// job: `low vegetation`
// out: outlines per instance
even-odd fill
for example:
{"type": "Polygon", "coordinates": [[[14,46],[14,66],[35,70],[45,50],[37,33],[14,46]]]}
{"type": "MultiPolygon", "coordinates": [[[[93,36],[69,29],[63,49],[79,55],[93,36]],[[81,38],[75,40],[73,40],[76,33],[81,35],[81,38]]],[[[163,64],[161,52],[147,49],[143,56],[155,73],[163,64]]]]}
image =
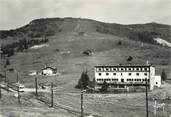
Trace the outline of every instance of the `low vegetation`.
{"type": "Polygon", "coordinates": [[[101,87],[100,92],[104,92],[103,93],[107,92],[109,85],[106,81],[104,81],[101,87]]]}
{"type": "Polygon", "coordinates": [[[167,79],[167,74],[166,76],[165,70],[162,70],[161,77],[162,81],[166,81],[167,79]]]}

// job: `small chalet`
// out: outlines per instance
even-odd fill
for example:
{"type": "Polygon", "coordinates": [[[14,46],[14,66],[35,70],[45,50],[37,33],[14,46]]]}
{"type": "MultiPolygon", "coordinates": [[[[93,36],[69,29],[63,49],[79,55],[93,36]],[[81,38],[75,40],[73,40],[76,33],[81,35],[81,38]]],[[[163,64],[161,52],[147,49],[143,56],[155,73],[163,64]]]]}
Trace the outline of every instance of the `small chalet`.
{"type": "Polygon", "coordinates": [[[41,69],[41,74],[44,75],[50,75],[48,76],[53,75],[57,74],[57,68],[55,67],[45,67],[41,69]]]}

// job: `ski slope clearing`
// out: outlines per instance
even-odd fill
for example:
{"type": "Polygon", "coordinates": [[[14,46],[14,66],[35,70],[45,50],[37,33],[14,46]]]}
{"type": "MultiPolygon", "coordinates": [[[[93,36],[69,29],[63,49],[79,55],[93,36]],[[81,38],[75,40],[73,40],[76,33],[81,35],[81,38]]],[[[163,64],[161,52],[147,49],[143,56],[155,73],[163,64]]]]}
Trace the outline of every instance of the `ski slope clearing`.
{"type": "Polygon", "coordinates": [[[171,43],[170,43],[167,41],[161,38],[154,38],[155,41],[159,44],[163,46],[171,47],[171,43]]]}
{"type": "Polygon", "coordinates": [[[29,48],[32,49],[38,49],[44,47],[49,47],[49,45],[47,44],[43,44],[39,45],[35,45],[29,48]]]}

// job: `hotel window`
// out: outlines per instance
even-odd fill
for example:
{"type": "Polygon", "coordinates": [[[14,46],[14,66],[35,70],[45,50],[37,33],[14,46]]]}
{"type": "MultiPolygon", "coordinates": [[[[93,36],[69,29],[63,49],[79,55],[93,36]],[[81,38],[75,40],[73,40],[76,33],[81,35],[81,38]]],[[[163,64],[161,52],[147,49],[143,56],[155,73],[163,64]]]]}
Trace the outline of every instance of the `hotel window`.
{"type": "Polygon", "coordinates": [[[116,73],[113,73],[113,75],[116,75],[116,73]]]}
{"type": "Polygon", "coordinates": [[[131,74],[132,73],[127,74],[130,76],[131,74]]]}
{"type": "Polygon", "coordinates": [[[99,68],[99,71],[102,71],[102,68],[99,68]]]}
{"type": "Polygon", "coordinates": [[[101,73],[99,73],[99,76],[101,76],[101,73]]]}
{"type": "Polygon", "coordinates": [[[107,69],[106,67],[106,71],[109,71],[108,67],[107,69]]]}
{"type": "Polygon", "coordinates": [[[121,72],[121,77],[123,75],[121,72]]]}
{"type": "Polygon", "coordinates": [[[114,71],[116,71],[116,68],[113,68],[114,71]]]}
{"type": "Polygon", "coordinates": [[[106,75],[109,75],[109,73],[106,73],[106,75]]]}
{"type": "Polygon", "coordinates": [[[147,76],[147,73],[144,73],[145,76],[147,76]]]}
{"type": "Polygon", "coordinates": [[[136,73],[137,76],[139,76],[139,73],[136,73]]]}
{"type": "Polygon", "coordinates": [[[140,68],[136,68],[137,72],[139,69],[140,68]]]}
{"type": "Polygon", "coordinates": [[[144,70],[147,70],[147,68],[144,68],[144,70]]]}
{"type": "Polygon", "coordinates": [[[128,69],[131,70],[131,68],[128,69]]]}

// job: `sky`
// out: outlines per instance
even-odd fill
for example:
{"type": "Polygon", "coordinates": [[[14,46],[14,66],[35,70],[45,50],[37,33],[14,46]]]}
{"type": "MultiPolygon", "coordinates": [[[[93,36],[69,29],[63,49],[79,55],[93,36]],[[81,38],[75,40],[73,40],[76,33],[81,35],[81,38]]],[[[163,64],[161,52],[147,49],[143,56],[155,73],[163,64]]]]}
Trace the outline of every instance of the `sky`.
{"type": "Polygon", "coordinates": [[[64,17],[87,18],[105,22],[125,24],[132,24],[141,23],[156,22],[166,24],[171,24],[171,0],[0,0],[0,15],[1,13],[0,22],[0,30],[14,29],[22,26],[27,24],[31,21],[38,18],[59,17],[63,18],[64,17]]]}

